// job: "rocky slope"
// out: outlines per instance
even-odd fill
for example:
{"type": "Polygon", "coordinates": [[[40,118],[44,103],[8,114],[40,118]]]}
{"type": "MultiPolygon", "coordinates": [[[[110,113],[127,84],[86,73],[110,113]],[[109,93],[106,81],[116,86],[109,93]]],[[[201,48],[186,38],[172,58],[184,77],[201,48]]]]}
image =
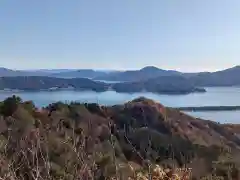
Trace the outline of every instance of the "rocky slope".
{"type": "Polygon", "coordinates": [[[118,105],[110,107],[100,106],[96,104],[83,104],[73,103],[69,105],[61,103],[55,103],[43,109],[36,109],[31,102],[22,102],[18,97],[12,97],[1,103],[0,108],[0,178],[23,179],[95,179],[99,180],[106,179],[128,179],[138,180],[155,176],[162,180],[168,177],[180,176],[184,179],[194,179],[220,177],[227,179],[239,179],[240,160],[239,156],[240,138],[232,126],[219,124],[214,122],[197,119],[173,109],[167,108],[151,100],[140,98],[122,105],[118,105]]]}

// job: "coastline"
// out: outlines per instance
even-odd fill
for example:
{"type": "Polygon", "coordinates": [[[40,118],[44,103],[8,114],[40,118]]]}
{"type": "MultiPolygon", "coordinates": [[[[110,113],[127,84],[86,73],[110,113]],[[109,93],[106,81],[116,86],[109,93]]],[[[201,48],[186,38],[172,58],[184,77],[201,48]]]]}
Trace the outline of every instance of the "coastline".
{"type": "Polygon", "coordinates": [[[189,112],[200,112],[204,111],[202,112],[211,111],[240,111],[240,106],[199,106],[197,107],[176,107],[175,109],[182,111],[189,112]]]}
{"type": "Polygon", "coordinates": [[[44,89],[6,89],[0,89],[0,93],[3,92],[13,92],[11,93],[18,92],[42,92],[46,91],[49,92],[66,91],[76,91],[80,92],[84,91],[101,92],[113,91],[117,93],[121,93],[130,94],[146,92],[147,93],[152,93],[160,95],[185,95],[197,93],[205,93],[208,91],[193,91],[185,92],[181,91],[177,92],[169,91],[162,91],[158,92],[154,91],[155,92],[144,90],[146,89],[139,91],[123,91],[111,88],[106,89],[102,90],[91,89],[81,88],[73,88],[75,87],[68,88],[64,88],[52,87],[54,88],[44,89]]]}

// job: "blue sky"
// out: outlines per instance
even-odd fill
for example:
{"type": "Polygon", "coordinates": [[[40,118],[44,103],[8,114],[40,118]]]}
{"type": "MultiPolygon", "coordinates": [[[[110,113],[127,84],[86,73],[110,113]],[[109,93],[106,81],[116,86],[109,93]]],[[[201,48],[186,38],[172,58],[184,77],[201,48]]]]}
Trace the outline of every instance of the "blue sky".
{"type": "Polygon", "coordinates": [[[60,68],[83,68],[106,69],[137,69],[148,65],[152,65],[167,69],[175,69],[183,71],[212,71],[226,68],[240,64],[240,0],[0,0],[0,66],[15,69],[60,68]]]}

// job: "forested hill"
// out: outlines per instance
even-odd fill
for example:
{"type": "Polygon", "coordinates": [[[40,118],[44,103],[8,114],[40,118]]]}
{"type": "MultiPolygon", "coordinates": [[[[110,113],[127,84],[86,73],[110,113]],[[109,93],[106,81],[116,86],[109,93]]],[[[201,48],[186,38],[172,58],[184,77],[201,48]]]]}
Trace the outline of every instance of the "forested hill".
{"type": "Polygon", "coordinates": [[[0,80],[0,89],[7,89],[28,90],[43,90],[56,89],[69,88],[73,88],[77,90],[88,90],[99,91],[103,91],[107,90],[108,86],[105,83],[97,82],[84,78],[63,79],[63,78],[42,77],[40,76],[23,76],[21,77],[1,77],[0,80]]]}
{"type": "Polygon", "coordinates": [[[30,76],[22,76],[20,77],[0,77],[0,90],[8,89],[23,90],[27,91],[50,90],[68,89],[81,90],[89,90],[93,91],[100,92],[106,91],[110,89],[119,92],[140,92],[144,91],[157,93],[172,94],[186,94],[194,92],[204,92],[204,89],[200,89],[195,87],[192,83],[187,81],[185,78],[179,77],[163,77],[160,79],[151,79],[146,82],[128,83],[106,84],[108,83],[98,82],[84,78],[73,78],[69,79],[61,78],[46,77],[30,76]]]}
{"type": "Polygon", "coordinates": [[[19,177],[24,180],[34,180],[37,176],[41,179],[48,180],[63,179],[67,180],[86,179],[96,180],[109,179],[126,179],[139,180],[153,178],[162,180],[167,179],[172,179],[177,176],[181,179],[198,179],[202,178],[209,179],[239,179],[240,157],[239,125],[223,125],[210,121],[196,119],[177,110],[165,107],[151,100],[140,98],[122,105],[108,107],[95,104],[84,104],[74,103],[68,104],[56,103],[42,109],[36,109],[32,102],[23,102],[17,97],[11,97],[0,103],[0,179],[15,179],[19,177]]]}
{"type": "Polygon", "coordinates": [[[132,82],[117,83],[112,85],[112,89],[113,89],[118,92],[149,92],[165,94],[185,94],[197,92],[206,92],[204,88],[200,88],[195,86],[194,83],[193,83],[183,76],[179,75],[173,75],[171,76],[163,76],[142,81],[132,82]]]}
{"type": "Polygon", "coordinates": [[[189,80],[193,83],[198,86],[236,86],[240,86],[240,66],[235,66],[235,67],[220,71],[208,73],[198,73],[189,77],[189,80]]]}

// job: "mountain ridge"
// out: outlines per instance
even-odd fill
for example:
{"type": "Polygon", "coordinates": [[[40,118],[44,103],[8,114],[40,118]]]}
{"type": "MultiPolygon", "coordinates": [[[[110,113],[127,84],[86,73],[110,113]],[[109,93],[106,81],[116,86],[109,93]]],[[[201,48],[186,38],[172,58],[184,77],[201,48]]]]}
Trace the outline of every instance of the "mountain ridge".
{"type": "Polygon", "coordinates": [[[147,66],[139,70],[130,70],[122,72],[118,72],[109,74],[102,76],[94,78],[95,80],[99,80],[116,81],[124,81],[122,82],[131,81],[137,81],[146,80],[151,78],[163,76],[170,75],[175,75],[180,74],[182,73],[172,70],[166,70],[160,69],[156,67],[152,66],[147,66]]]}
{"type": "Polygon", "coordinates": [[[65,78],[63,77],[70,78],[88,78],[92,79],[97,77],[98,76],[108,75],[107,74],[106,72],[98,71],[91,69],[78,69],[80,70],[75,70],[66,72],[54,73],[49,76],[56,77],[61,77],[65,78]]]}
{"type": "Polygon", "coordinates": [[[152,66],[147,66],[139,70],[123,71],[124,72],[114,71],[112,72],[100,71],[89,69],[70,70],[65,72],[60,72],[56,73],[50,70],[49,72],[37,71],[25,71],[13,70],[4,68],[0,68],[0,77],[4,77],[31,76],[43,76],[63,78],[88,78],[94,80],[114,81],[123,82],[137,82],[142,81],[142,82],[156,78],[164,77],[169,76],[182,76],[188,79],[189,83],[193,84],[197,87],[214,86],[240,86],[240,66],[237,66],[219,71],[213,72],[186,73],[181,72],[172,70],[168,70],[160,69],[156,67],[152,66]]]}

